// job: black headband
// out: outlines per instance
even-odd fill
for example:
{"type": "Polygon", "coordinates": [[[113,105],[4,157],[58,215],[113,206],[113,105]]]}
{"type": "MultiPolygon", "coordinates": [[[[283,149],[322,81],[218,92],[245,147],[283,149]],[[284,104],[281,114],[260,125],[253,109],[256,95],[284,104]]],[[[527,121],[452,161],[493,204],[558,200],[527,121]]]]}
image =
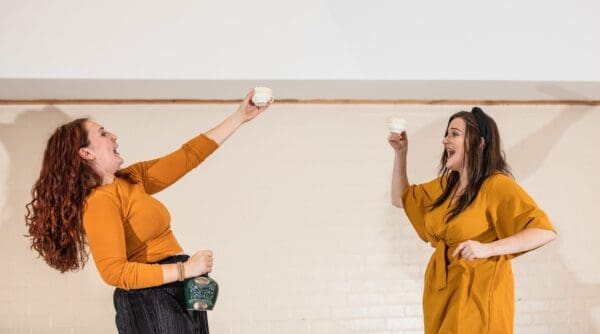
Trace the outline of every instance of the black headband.
{"type": "Polygon", "coordinates": [[[487,124],[486,119],[488,116],[484,113],[482,109],[478,107],[473,107],[471,111],[471,113],[475,116],[477,123],[479,129],[481,134],[485,141],[486,145],[490,142],[489,133],[487,124]]]}

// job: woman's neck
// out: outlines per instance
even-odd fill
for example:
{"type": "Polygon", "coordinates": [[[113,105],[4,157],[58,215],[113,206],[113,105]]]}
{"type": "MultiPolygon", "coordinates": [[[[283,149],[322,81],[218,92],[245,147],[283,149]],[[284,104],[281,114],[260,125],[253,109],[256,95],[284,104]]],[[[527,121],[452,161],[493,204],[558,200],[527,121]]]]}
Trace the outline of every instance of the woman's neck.
{"type": "Polygon", "coordinates": [[[115,179],[115,175],[110,174],[108,175],[104,175],[102,178],[102,185],[112,184],[113,183],[115,179]]]}
{"type": "Polygon", "coordinates": [[[102,185],[112,184],[114,182],[115,178],[115,174],[93,166],[92,168],[94,169],[97,174],[101,177],[102,181],[102,185]]]}
{"type": "Polygon", "coordinates": [[[93,169],[95,173],[101,177],[102,181],[102,185],[112,184],[114,182],[115,178],[115,173],[110,171],[107,171],[99,166],[95,164],[91,164],[91,168],[93,169]]]}
{"type": "Polygon", "coordinates": [[[465,167],[459,174],[459,179],[456,190],[455,195],[456,196],[461,196],[464,191],[468,185],[468,175],[465,167]]]}

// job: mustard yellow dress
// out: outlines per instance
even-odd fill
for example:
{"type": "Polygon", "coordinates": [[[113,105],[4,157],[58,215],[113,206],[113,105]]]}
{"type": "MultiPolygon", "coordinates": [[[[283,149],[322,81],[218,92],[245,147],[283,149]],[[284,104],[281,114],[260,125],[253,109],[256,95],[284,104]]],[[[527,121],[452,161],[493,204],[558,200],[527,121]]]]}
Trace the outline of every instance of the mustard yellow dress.
{"type": "Polygon", "coordinates": [[[514,303],[514,285],[510,259],[520,254],[497,256],[485,259],[468,260],[452,258],[452,254],[458,244],[469,239],[486,243],[511,236],[529,227],[554,230],[546,215],[526,192],[510,177],[497,172],[486,179],[473,203],[447,224],[444,219],[450,208],[450,200],[433,210],[428,209],[431,204],[442,192],[439,178],[424,184],[409,186],[402,194],[404,209],[411,223],[421,239],[432,244],[435,250],[428,264],[425,275],[423,302],[425,334],[492,333],[513,333],[514,303]]]}

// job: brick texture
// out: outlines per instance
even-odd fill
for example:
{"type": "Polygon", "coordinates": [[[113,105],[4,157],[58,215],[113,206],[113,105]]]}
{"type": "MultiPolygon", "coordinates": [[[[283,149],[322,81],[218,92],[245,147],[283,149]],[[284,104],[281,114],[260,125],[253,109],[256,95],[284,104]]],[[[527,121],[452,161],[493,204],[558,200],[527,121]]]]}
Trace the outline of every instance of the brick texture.
{"type": "MultiPolygon", "coordinates": [[[[211,332],[219,334],[308,334],[329,333],[394,334],[423,333],[421,301],[424,269],[433,249],[418,238],[401,210],[391,207],[389,185],[393,153],[386,140],[385,118],[393,114],[406,118],[409,126],[409,175],[412,182],[424,182],[434,177],[441,151],[441,140],[449,114],[471,106],[375,105],[275,105],[257,119],[245,125],[200,167],[171,188],[156,196],[171,210],[173,231],[188,254],[204,248],[215,251],[214,277],[221,287],[217,308],[209,314],[211,332]]],[[[194,134],[214,126],[236,107],[232,105],[69,105],[49,107],[33,105],[0,106],[0,254],[3,263],[0,281],[0,333],[115,333],[112,288],[101,281],[92,262],[82,271],[61,275],[47,268],[29,249],[24,235],[23,208],[36,175],[46,137],[57,125],[75,117],[90,116],[119,136],[120,151],[127,163],[153,158],[174,149],[194,134]]],[[[513,260],[516,289],[515,333],[600,333],[600,279],[597,256],[600,246],[596,241],[600,226],[597,210],[600,162],[596,149],[600,139],[600,107],[541,106],[497,106],[484,108],[498,121],[507,157],[519,182],[548,214],[561,235],[557,242],[513,260]]]]}

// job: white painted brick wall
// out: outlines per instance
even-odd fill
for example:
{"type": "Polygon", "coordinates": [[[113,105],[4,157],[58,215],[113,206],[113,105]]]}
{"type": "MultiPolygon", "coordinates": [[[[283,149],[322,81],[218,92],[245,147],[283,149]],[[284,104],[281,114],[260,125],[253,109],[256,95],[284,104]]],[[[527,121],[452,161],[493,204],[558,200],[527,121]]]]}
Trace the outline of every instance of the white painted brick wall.
{"type": "MultiPolygon", "coordinates": [[[[212,334],[318,334],[322,333],[401,334],[423,333],[421,300],[424,269],[433,249],[418,239],[402,212],[389,204],[389,182],[392,158],[383,123],[388,115],[401,115],[409,121],[409,172],[412,182],[425,181],[434,176],[440,151],[440,140],[448,116],[462,106],[324,105],[275,105],[269,112],[245,126],[196,171],[158,197],[171,210],[174,232],[188,253],[204,247],[215,250],[215,269],[213,275],[222,286],[217,307],[209,316],[212,334]]],[[[0,333],[115,333],[112,289],[101,281],[92,262],[82,272],[59,275],[35,258],[24,238],[23,210],[48,131],[70,117],[90,115],[119,135],[120,150],[128,163],[168,152],[198,131],[210,128],[235,107],[227,105],[72,105],[49,108],[21,105],[0,107],[0,202],[1,208],[0,251],[3,265],[0,277],[0,333]]],[[[548,213],[561,234],[558,242],[513,260],[516,288],[515,333],[600,333],[600,279],[597,256],[600,247],[594,237],[600,230],[600,221],[596,212],[600,162],[593,143],[600,143],[600,134],[595,130],[600,122],[600,108],[553,106],[500,106],[484,108],[498,120],[509,160],[519,181],[548,213]]]]}

